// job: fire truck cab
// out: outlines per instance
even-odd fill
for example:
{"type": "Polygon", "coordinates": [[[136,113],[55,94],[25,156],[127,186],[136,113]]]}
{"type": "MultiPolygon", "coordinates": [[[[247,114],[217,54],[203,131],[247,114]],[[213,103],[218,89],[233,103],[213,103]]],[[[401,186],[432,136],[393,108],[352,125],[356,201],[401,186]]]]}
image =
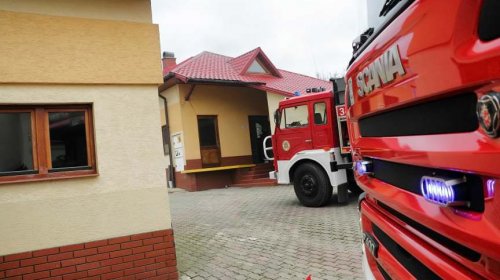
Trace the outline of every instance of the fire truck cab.
{"type": "MultiPolygon", "coordinates": [[[[349,181],[354,182],[352,175],[352,165],[350,154],[347,130],[345,119],[345,108],[343,104],[343,94],[335,95],[330,91],[326,91],[287,98],[279,103],[279,107],[274,113],[275,132],[272,138],[272,148],[267,146],[272,136],[268,136],[264,141],[264,148],[267,159],[274,160],[275,171],[270,172],[270,177],[277,180],[279,184],[293,184],[295,192],[299,200],[304,206],[317,207],[325,205],[332,197],[333,188],[337,188],[339,202],[345,202],[348,197],[349,181]],[[272,149],[275,158],[270,157],[268,151],[272,149]]],[[[357,187],[351,186],[352,192],[357,192],[357,187]]]]}

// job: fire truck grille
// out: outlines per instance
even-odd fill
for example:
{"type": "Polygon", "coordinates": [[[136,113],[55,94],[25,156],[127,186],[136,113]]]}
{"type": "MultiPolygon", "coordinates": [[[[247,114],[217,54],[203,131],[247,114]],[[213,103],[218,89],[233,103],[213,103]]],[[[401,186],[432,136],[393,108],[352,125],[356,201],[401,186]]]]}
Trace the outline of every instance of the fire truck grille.
{"type": "Polygon", "coordinates": [[[392,280],[392,279],[386,271],[377,263],[377,267],[380,272],[382,275],[384,279],[385,280],[392,280]]]}
{"type": "Polygon", "coordinates": [[[379,201],[377,204],[400,220],[434,241],[446,248],[467,259],[473,262],[479,261],[481,255],[477,252],[462,245],[438,233],[415,221],[391,208],[385,204],[379,201]]]}
{"type": "Polygon", "coordinates": [[[400,136],[423,135],[471,132],[478,128],[478,120],[476,114],[476,109],[477,97],[473,92],[459,95],[415,105],[363,118],[359,120],[359,126],[360,132],[363,137],[383,137],[400,136]]]}
{"type": "Polygon", "coordinates": [[[403,164],[375,159],[370,159],[373,164],[373,173],[371,176],[377,179],[400,189],[422,196],[422,193],[420,185],[421,178],[424,176],[430,176],[450,178],[465,178],[466,199],[470,202],[468,207],[463,209],[479,212],[484,212],[484,198],[482,177],[476,175],[446,170],[429,168],[403,164]]]}
{"type": "Polygon", "coordinates": [[[389,252],[393,257],[395,257],[402,266],[417,279],[426,279],[430,280],[435,279],[442,279],[436,274],[428,268],[411,254],[399,245],[377,226],[374,224],[372,224],[373,232],[375,236],[381,243],[389,252]]]}

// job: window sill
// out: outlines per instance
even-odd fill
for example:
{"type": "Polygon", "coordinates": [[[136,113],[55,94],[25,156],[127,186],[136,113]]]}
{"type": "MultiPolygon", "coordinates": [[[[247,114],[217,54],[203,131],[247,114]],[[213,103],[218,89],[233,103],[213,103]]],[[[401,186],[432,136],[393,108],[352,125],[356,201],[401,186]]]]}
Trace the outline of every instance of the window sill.
{"type": "Polygon", "coordinates": [[[19,183],[35,182],[40,181],[48,181],[70,179],[78,178],[95,177],[99,176],[99,173],[95,170],[81,170],[73,171],[59,172],[43,174],[20,175],[18,176],[8,176],[0,177],[0,185],[4,184],[19,183]]]}

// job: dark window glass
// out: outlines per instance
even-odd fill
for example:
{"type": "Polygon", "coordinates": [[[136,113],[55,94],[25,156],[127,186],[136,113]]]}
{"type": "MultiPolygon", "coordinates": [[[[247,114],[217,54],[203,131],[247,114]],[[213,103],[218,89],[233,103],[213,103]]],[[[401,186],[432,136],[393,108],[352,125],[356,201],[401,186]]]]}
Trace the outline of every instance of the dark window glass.
{"type": "Polygon", "coordinates": [[[163,141],[164,155],[168,155],[169,153],[169,135],[168,130],[166,125],[163,125],[162,128],[162,137],[163,141]]]}
{"type": "Polygon", "coordinates": [[[85,120],[85,112],[81,111],[82,112],[53,112],[49,113],[50,140],[51,154],[52,168],[58,168],[79,167],[88,166],[86,137],[85,120]]]}
{"type": "Polygon", "coordinates": [[[344,105],[345,103],[345,91],[339,91],[337,94],[337,104],[334,105],[344,105]]]}
{"type": "Polygon", "coordinates": [[[28,112],[24,113],[17,112],[13,113],[0,113],[0,174],[6,172],[26,171],[34,169],[33,162],[31,118],[31,113],[28,112]]]}
{"type": "Polygon", "coordinates": [[[315,103],[314,106],[314,120],[315,124],[326,124],[327,122],[326,107],[326,103],[322,102],[320,103],[315,103]]]}
{"type": "Polygon", "coordinates": [[[198,121],[198,128],[199,132],[200,146],[204,147],[211,146],[217,146],[216,126],[215,122],[215,118],[199,118],[198,121]]]}

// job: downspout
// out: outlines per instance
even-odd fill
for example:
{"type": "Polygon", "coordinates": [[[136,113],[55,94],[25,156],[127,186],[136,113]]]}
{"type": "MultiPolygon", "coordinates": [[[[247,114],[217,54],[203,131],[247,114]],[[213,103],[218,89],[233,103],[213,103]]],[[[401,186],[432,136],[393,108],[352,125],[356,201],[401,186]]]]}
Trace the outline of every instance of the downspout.
{"type": "Polygon", "coordinates": [[[166,143],[168,148],[169,160],[170,162],[168,170],[169,172],[169,178],[171,179],[172,183],[172,187],[175,188],[176,186],[175,173],[173,169],[173,165],[172,150],[170,140],[170,132],[169,125],[167,99],[159,93],[158,95],[164,102],[165,113],[166,127],[166,132],[167,136],[166,143]]]}

